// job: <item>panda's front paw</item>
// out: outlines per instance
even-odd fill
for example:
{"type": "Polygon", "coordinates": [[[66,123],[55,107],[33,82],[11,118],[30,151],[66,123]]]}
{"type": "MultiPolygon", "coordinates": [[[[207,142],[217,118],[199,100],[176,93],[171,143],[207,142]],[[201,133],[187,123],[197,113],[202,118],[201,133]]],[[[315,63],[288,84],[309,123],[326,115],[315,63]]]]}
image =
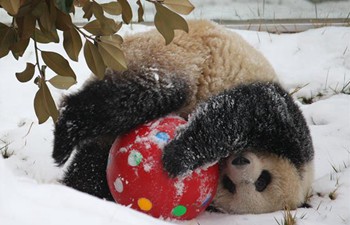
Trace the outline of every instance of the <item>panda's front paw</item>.
{"type": "Polygon", "coordinates": [[[193,167],[192,163],[188,160],[188,155],[184,154],[184,152],[177,148],[177,145],[172,142],[171,142],[167,145],[166,145],[163,151],[162,161],[164,170],[168,173],[170,177],[174,177],[182,175],[189,171],[193,169],[193,167]]]}

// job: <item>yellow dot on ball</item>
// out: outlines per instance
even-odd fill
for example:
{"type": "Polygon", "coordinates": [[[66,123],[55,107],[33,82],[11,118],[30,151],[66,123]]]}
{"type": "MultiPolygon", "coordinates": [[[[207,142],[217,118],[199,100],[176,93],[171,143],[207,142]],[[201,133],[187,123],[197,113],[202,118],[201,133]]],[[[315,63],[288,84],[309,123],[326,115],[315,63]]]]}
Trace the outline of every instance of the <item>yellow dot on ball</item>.
{"type": "Polygon", "coordinates": [[[151,201],[149,199],[145,198],[142,198],[138,199],[138,205],[140,209],[144,211],[148,211],[152,209],[152,205],[153,206],[151,201]]]}

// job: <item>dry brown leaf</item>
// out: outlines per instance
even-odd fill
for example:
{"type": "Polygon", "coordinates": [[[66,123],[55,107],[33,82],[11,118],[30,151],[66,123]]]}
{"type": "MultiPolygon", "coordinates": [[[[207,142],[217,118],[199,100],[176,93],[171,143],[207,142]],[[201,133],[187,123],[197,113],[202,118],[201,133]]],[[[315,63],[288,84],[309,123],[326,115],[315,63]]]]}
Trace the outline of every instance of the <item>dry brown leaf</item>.
{"type": "Polygon", "coordinates": [[[164,0],[163,3],[165,5],[171,9],[172,10],[178,13],[185,15],[187,15],[193,11],[194,7],[188,0],[164,0]]]}
{"type": "Polygon", "coordinates": [[[179,29],[188,32],[188,25],[187,23],[182,17],[175,13],[170,10],[159,3],[155,3],[156,9],[156,13],[154,21],[157,29],[162,35],[165,39],[167,45],[168,44],[173,40],[174,36],[174,30],[179,29]]]}
{"type": "Polygon", "coordinates": [[[21,82],[27,82],[33,78],[35,70],[35,65],[31,63],[27,63],[25,70],[19,73],[16,73],[16,75],[17,79],[21,82]]]}
{"type": "Polygon", "coordinates": [[[86,62],[89,68],[99,79],[103,79],[103,78],[105,74],[106,67],[102,58],[102,57],[99,52],[97,46],[94,45],[94,44],[87,40],[85,43],[84,48],[84,54],[86,62]]]}
{"type": "Polygon", "coordinates": [[[64,76],[68,76],[73,78],[76,79],[76,76],[74,72],[70,66],[68,62],[64,57],[57,53],[53,52],[46,51],[42,51],[41,53],[42,57],[43,60],[46,65],[56,73],[59,75],[64,76]]]}
{"type": "Polygon", "coordinates": [[[82,47],[82,41],[80,36],[76,29],[73,26],[72,28],[63,32],[64,40],[63,45],[65,50],[67,54],[70,58],[71,59],[75,61],[78,61],[78,57],[82,47]]]}

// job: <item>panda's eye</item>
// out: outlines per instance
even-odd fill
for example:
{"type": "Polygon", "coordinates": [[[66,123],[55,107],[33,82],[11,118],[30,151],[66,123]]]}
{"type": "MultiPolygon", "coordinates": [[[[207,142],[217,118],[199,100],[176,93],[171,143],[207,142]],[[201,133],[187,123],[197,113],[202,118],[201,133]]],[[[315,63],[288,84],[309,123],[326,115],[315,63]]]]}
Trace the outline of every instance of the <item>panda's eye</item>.
{"type": "Polygon", "coordinates": [[[260,192],[264,191],[269,184],[270,184],[271,180],[271,175],[268,171],[264,170],[263,170],[258,179],[256,180],[255,185],[256,191],[260,192]]]}

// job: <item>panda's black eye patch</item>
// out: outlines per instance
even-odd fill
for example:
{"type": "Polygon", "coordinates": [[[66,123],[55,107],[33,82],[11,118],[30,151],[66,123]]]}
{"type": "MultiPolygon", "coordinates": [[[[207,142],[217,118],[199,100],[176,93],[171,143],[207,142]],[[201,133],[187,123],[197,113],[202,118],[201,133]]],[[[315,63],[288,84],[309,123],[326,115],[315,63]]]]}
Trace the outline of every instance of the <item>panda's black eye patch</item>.
{"type": "Polygon", "coordinates": [[[255,185],[256,191],[261,192],[265,190],[267,186],[271,183],[272,177],[271,179],[271,175],[268,171],[264,170],[263,170],[258,179],[256,180],[255,185]]]}
{"type": "Polygon", "coordinates": [[[236,191],[236,187],[235,185],[228,176],[225,175],[222,180],[223,187],[231,193],[234,194],[236,191]]]}
{"type": "Polygon", "coordinates": [[[242,156],[240,156],[236,158],[232,161],[232,165],[239,166],[243,166],[251,163],[250,162],[247,158],[246,158],[242,156]]]}

